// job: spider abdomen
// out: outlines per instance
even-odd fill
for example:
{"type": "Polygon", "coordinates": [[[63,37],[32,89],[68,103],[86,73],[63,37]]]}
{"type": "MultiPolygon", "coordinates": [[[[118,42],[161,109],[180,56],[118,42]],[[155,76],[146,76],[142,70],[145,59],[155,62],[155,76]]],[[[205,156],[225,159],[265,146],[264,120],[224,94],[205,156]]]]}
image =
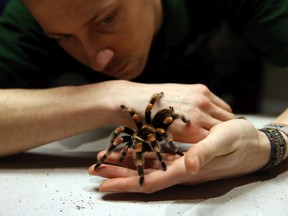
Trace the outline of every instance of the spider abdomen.
{"type": "Polygon", "coordinates": [[[163,128],[167,129],[167,127],[171,124],[173,120],[173,118],[172,116],[174,112],[174,110],[171,106],[170,109],[163,109],[156,113],[153,119],[152,120],[152,124],[154,128],[163,128]],[[172,120],[168,121],[166,119],[170,117],[172,120]]]}

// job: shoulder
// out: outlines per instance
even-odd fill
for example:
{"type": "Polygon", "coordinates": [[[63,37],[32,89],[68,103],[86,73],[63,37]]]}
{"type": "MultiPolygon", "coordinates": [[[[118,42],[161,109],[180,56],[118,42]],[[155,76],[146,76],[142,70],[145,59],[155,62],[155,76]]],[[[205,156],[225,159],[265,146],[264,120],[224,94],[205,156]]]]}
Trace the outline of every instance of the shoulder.
{"type": "Polygon", "coordinates": [[[37,29],[40,33],[41,29],[40,27],[37,23],[25,6],[21,0],[9,0],[6,5],[0,17],[0,24],[1,30],[6,28],[8,26],[13,26],[14,30],[18,29],[25,30],[32,29],[36,30],[37,29]]]}
{"type": "Polygon", "coordinates": [[[196,0],[185,0],[191,21],[193,25],[200,29],[208,29],[219,24],[224,21],[228,21],[230,23],[230,27],[266,61],[279,66],[287,66],[288,62],[288,0],[204,0],[200,1],[196,0]]]}

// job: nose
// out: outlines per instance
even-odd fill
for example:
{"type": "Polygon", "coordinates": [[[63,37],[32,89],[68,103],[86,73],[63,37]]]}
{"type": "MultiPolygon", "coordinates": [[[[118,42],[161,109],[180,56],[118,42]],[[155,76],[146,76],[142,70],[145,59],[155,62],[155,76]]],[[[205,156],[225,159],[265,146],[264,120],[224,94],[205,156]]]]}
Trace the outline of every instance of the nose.
{"type": "Polygon", "coordinates": [[[82,47],[85,53],[87,60],[87,62],[92,69],[98,71],[103,71],[112,59],[114,56],[114,51],[105,47],[105,45],[100,45],[100,47],[99,48],[99,44],[102,44],[98,41],[96,42],[93,40],[85,39],[87,40],[82,40],[82,47]]]}
{"type": "Polygon", "coordinates": [[[113,57],[114,56],[114,52],[112,50],[108,49],[102,49],[104,50],[100,50],[95,54],[97,55],[92,56],[88,56],[89,62],[90,67],[95,70],[98,71],[103,71],[109,63],[113,57]]]}

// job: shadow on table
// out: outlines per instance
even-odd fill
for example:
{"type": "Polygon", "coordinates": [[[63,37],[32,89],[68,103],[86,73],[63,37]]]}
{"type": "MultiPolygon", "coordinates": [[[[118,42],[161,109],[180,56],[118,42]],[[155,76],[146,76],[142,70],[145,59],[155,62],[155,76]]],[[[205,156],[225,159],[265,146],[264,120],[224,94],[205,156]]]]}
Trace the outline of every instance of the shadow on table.
{"type": "MultiPolygon", "coordinates": [[[[243,177],[228,179],[214,181],[196,185],[179,185],[157,192],[151,194],[133,193],[108,193],[103,195],[101,199],[108,201],[135,201],[139,202],[162,201],[188,200],[201,200],[218,197],[222,196],[237,187],[247,185],[258,182],[259,185],[260,183],[275,178],[282,173],[284,173],[288,168],[288,161],[286,160],[280,165],[272,171],[264,174],[256,174],[248,175],[243,177]]],[[[254,186],[251,185],[251,189],[252,191],[254,186]]],[[[245,193],[245,190],[242,192],[245,193]]]]}
{"type": "Polygon", "coordinates": [[[92,156],[92,154],[88,156],[84,154],[81,157],[81,154],[79,153],[80,156],[67,156],[51,155],[36,153],[31,153],[27,152],[21,154],[0,158],[0,169],[19,169],[42,168],[64,168],[87,167],[94,163],[95,163],[96,156],[97,152],[92,156]]]}
{"type": "MultiPolygon", "coordinates": [[[[260,183],[274,178],[283,173],[288,169],[288,160],[287,160],[273,170],[264,174],[255,174],[237,178],[221,180],[190,186],[179,185],[157,192],[151,194],[135,193],[107,193],[103,194],[102,199],[108,201],[126,201],[145,202],[154,201],[197,200],[197,199],[201,200],[210,198],[219,197],[238,187],[255,183],[262,184],[260,183]]],[[[0,169],[28,169],[39,168],[37,169],[46,168],[69,168],[84,167],[86,168],[95,162],[95,156],[97,152],[87,156],[85,153],[78,152],[78,155],[66,156],[50,155],[38,153],[27,152],[22,154],[1,158],[0,159],[0,169]]],[[[253,184],[248,189],[253,190],[254,186],[253,184]]],[[[243,194],[247,190],[246,186],[243,194]]]]}

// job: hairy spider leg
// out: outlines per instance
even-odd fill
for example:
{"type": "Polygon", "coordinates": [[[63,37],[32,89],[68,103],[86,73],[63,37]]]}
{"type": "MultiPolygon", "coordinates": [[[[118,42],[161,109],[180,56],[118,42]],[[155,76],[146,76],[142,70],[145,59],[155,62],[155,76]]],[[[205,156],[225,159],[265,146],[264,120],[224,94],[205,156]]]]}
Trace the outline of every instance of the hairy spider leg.
{"type": "MultiPolygon", "coordinates": [[[[183,114],[178,112],[174,112],[174,109],[171,107],[169,108],[173,110],[173,112],[172,117],[169,117],[165,118],[164,123],[164,124],[169,126],[170,125],[175,121],[173,120],[180,118],[184,123],[189,124],[190,124],[190,120],[187,119],[183,114]]],[[[184,154],[178,150],[176,146],[173,142],[173,140],[172,136],[169,132],[165,130],[165,132],[163,134],[167,142],[170,146],[175,152],[177,154],[181,156],[185,155],[184,154]]]]}
{"type": "MultiPolygon", "coordinates": [[[[127,127],[120,127],[116,128],[113,134],[111,139],[111,143],[113,143],[116,138],[117,138],[119,134],[124,133],[128,134],[132,137],[133,135],[136,132],[132,129],[127,127]]],[[[131,140],[127,142],[127,143],[123,148],[121,157],[119,158],[119,162],[122,162],[126,156],[128,150],[132,145],[132,138],[131,139],[131,140]]]]}
{"type": "Polygon", "coordinates": [[[140,177],[139,181],[140,185],[143,185],[144,181],[144,170],[143,165],[144,165],[143,148],[143,143],[141,142],[139,142],[132,146],[134,146],[134,151],[135,149],[133,156],[134,162],[136,166],[138,174],[140,177]]]}
{"type": "Polygon", "coordinates": [[[116,139],[119,134],[124,133],[128,134],[132,136],[133,135],[135,131],[132,129],[131,128],[122,126],[123,127],[119,127],[115,129],[111,138],[110,143],[113,143],[115,139],[116,139]]]}
{"type": "MultiPolygon", "coordinates": [[[[187,120],[185,116],[182,113],[174,112],[174,108],[173,107],[169,107],[170,110],[169,111],[171,114],[171,115],[166,117],[163,121],[163,126],[162,124],[163,129],[167,130],[167,129],[174,121],[175,120],[179,118],[185,123],[188,124],[190,124],[190,120],[187,120]]],[[[168,110],[169,109],[165,109],[160,111],[159,110],[159,114],[160,112],[164,113],[162,112],[168,112],[168,110]]],[[[154,120],[156,116],[155,116],[153,120],[154,122],[154,120]]],[[[159,128],[162,126],[158,126],[159,128]]]]}
{"type": "Polygon", "coordinates": [[[126,143],[132,142],[132,137],[130,136],[124,136],[120,137],[116,139],[112,142],[110,144],[106,149],[105,153],[97,162],[94,168],[96,170],[107,158],[113,151],[116,147],[118,147],[121,143],[128,142],[126,143]]]}
{"type": "Polygon", "coordinates": [[[173,143],[173,138],[171,134],[167,131],[162,128],[157,128],[155,132],[160,136],[158,137],[164,137],[164,138],[171,148],[175,154],[180,155],[178,156],[183,156],[184,154],[182,152],[178,151],[178,149],[174,142],[173,143]]]}
{"type": "Polygon", "coordinates": [[[127,108],[126,106],[122,105],[121,104],[121,109],[125,112],[129,113],[132,118],[134,121],[138,129],[140,129],[143,125],[143,124],[140,117],[139,116],[132,108],[127,108]]]}
{"type": "Polygon", "coordinates": [[[163,92],[159,92],[161,93],[157,93],[153,95],[151,99],[146,108],[145,113],[145,120],[147,124],[151,124],[151,110],[152,110],[154,105],[157,100],[161,100],[159,99],[162,98],[164,94],[163,92]]]}
{"type": "Polygon", "coordinates": [[[121,156],[119,159],[119,162],[122,162],[126,156],[128,150],[132,145],[133,143],[131,138],[131,141],[127,142],[127,143],[123,148],[121,156]]]}
{"type": "Polygon", "coordinates": [[[164,163],[163,158],[160,152],[161,148],[158,142],[153,134],[149,134],[148,137],[148,138],[150,142],[151,150],[153,150],[153,153],[154,151],[160,163],[163,170],[166,171],[167,169],[165,162],[164,163]]]}
{"type": "MultiPolygon", "coordinates": [[[[183,114],[178,112],[174,112],[172,115],[173,121],[178,118],[180,118],[184,123],[189,124],[190,124],[190,120],[187,119],[183,114]]],[[[170,109],[172,108],[171,106],[170,109]]]]}

